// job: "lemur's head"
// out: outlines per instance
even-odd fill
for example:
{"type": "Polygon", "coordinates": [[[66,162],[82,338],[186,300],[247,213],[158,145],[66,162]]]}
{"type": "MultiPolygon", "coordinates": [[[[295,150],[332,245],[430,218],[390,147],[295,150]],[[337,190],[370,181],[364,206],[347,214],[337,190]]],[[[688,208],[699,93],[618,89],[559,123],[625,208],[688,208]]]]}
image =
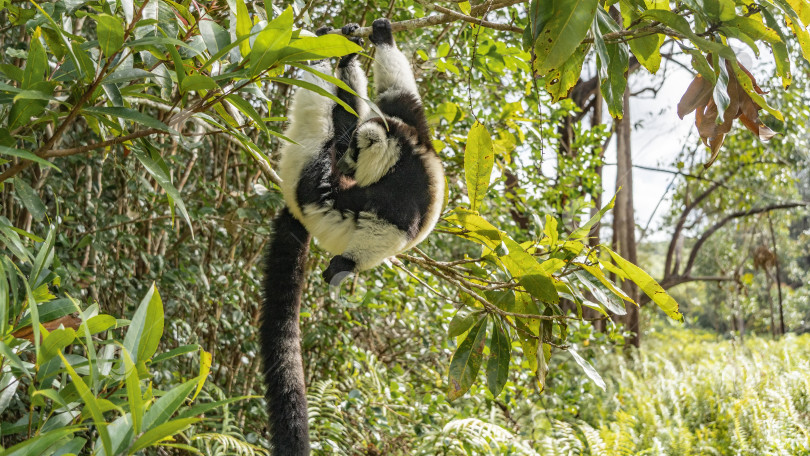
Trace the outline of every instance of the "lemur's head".
{"type": "Polygon", "coordinates": [[[418,140],[416,130],[399,120],[394,118],[388,117],[384,120],[378,116],[360,124],[353,135],[349,147],[338,163],[338,168],[341,173],[355,179],[359,186],[368,186],[378,181],[387,174],[398,161],[403,153],[412,153],[418,140]]]}

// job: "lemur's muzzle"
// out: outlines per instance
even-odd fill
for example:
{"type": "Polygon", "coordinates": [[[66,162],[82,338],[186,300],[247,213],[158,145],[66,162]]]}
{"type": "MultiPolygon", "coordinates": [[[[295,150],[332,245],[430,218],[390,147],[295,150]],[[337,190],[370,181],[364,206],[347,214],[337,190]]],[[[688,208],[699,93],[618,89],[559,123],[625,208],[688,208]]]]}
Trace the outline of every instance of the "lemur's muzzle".
{"type": "Polygon", "coordinates": [[[353,176],[355,171],[353,166],[354,162],[350,157],[350,151],[349,149],[337,163],[337,167],[341,174],[349,176],[353,176]]]}

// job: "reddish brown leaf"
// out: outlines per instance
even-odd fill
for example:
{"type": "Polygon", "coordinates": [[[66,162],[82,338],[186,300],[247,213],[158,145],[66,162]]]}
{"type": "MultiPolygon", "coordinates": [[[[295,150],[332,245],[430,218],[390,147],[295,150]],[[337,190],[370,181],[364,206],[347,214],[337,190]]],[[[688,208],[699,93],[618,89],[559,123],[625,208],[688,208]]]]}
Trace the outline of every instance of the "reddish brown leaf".
{"type": "MultiPolygon", "coordinates": [[[[695,77],[678,104],[678,114],[680,119],[694,110],[696,114],[695,123],[703,143],[710,148],[711,156],[704,166],[709,167],[717,158],[726,134],[730,131],[734,120],[739,118],[743,125],[760,139],[766,141],[772,138],[776,134],[762,122],[758,114],[761,107],[755,103],[738,81],[730,63],[726,62],[729,75],[729,81],[727,85],[727,91],[730,100],[729,105],[723,115],[723,122],[718,124],[718,109],[712,96],[714,87],[699,75],[695,77]]],[[[765,93],[757,84],[752,74],[744,66],[739,66],[751,80],[754,90],[760,94],[765,93]]]]}
{"type": "MultiPolygon", "coordinates": [[[[66,315],[55,320],[43,323],[42,326],[48,331],[52,331],[62,326],[66,328],[78,329],[82,322],[82,320],[72,314],[70,315],[66,315]]],[[[12,333],[13,336],[20,339],[25,339],[34,343],[33,326],[27,326],[18,329],[12,333]]]]}
{"type": "Polygon", "coordinates": [[[679,102],[677,108],[677,114],[682,119],[688,114],[700,107],[706,105],[711,98],[713,86],[701,76],[699,74],[689,86],[679,102]]]}

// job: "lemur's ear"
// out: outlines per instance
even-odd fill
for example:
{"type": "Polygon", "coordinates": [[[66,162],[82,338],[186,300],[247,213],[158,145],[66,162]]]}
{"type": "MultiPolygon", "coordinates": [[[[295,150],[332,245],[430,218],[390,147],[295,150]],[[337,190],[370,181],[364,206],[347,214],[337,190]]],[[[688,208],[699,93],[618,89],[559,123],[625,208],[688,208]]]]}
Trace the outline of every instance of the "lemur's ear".
{"type": "Polygon", "coordinates": [[[357,134],[357,146],[362,149],[369,147],[378,142],[384,141],[386,137],[386,133],[383,127],[379,124],[375,122],[366,122],[358,128],[357,134]]]}

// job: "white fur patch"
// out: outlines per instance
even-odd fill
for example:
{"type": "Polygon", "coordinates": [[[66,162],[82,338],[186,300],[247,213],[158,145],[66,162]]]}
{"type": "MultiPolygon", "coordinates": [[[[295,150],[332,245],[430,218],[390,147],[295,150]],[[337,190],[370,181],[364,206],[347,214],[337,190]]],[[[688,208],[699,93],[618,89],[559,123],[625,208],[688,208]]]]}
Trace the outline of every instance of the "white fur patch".
{"type": "Polygon", "coordinates": [[[403,251],[408,241],[406,233],[400,230],[393,225],[378,218],[373,214],[362,212],[356,230],[343,255],[355,261],[357,270],[366,270],[378,265],[387,258],[403,251]]]}
{"type": "Polygon", "coordinates": [[[396,139],[388,137],[384,127],[374,121],[361,125],[356,134],[357,138],[358,153],[355,165],[355,179],[360,187],[364,187],[379,181],[397,162],[400,157],[400,150],[396,139]]]}
{"type": "Polygon", "coordinates": [[[316,240],[320,246],[334,255],[343,255],[355,261],[357,270],[365,270],[378,265],[385,259],[403,251],[408,241],[406,234],[391,224],[378,218],[375,214],[362,211],[357,221],[350,214],[345,218],[336,210],[330,207],[313,204],[309,204],[303,207],[303,224],[316,240]]]}
{"type": "Polygon", "coordinates": [[[397,90],[402,90],[415,95],[419,97],[417,86],[413,74],[410,63],[403,53],[396,46],[384,45],[376,47],[374,66],[375,89],[378,97],[384,92],[392,89],[397,90]]]}
{"type": "Polygon", "coordinates": [[[417,245],[421,242],[428,236],[435,226],[441,214],[443,207],[445,188],[444,170],[441,161],[434,153],[427,152],[420,155],[422,160],[427,174],[430,187],[431,202],[423,223],[422,227],[415,237],[408,242],[403,251],[407,250],[417,245]]]}

